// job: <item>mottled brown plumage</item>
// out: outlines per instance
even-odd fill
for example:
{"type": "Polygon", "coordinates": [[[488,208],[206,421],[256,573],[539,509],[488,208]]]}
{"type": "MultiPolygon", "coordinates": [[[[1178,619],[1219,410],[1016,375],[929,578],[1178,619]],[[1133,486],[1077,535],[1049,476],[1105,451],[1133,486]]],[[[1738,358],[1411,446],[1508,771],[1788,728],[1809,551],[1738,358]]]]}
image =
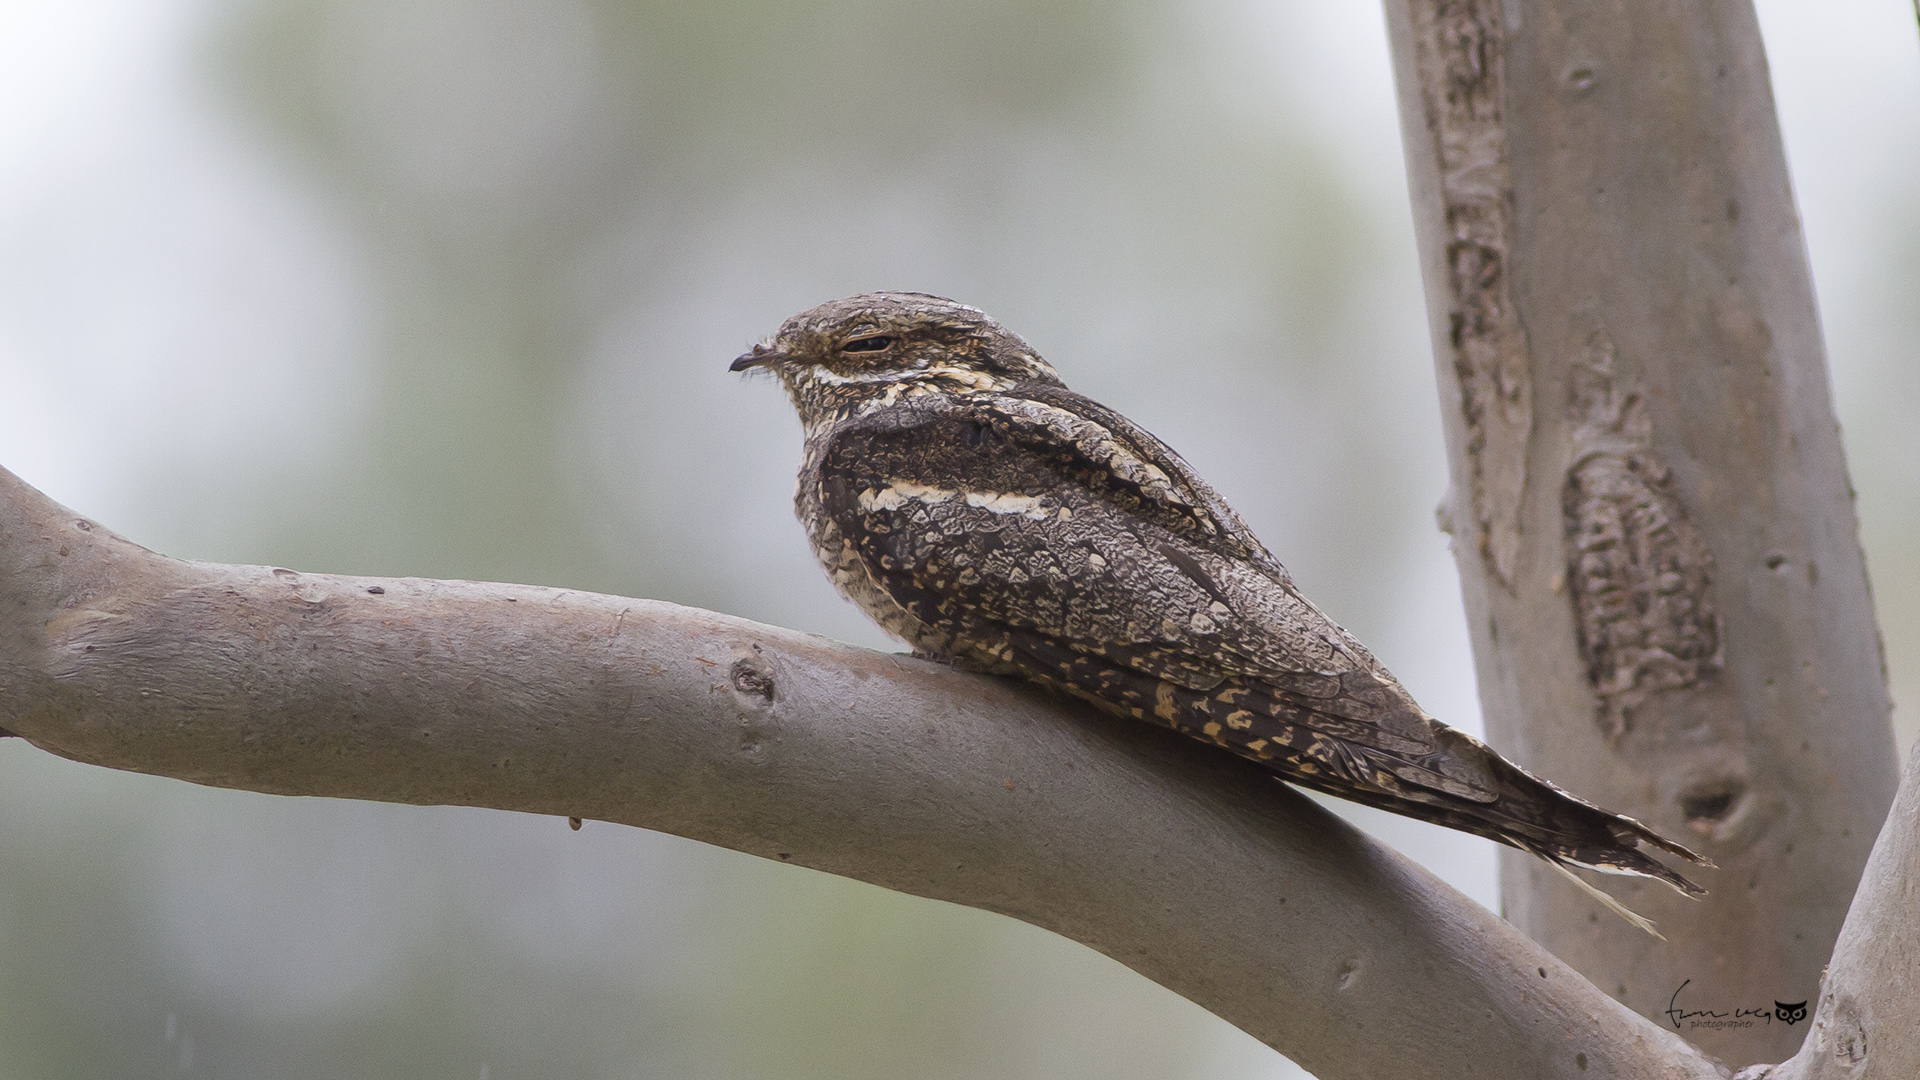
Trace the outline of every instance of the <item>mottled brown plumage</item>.
{"type": "Polygon", "coordinates": [[[1024,341],[973,308],[921,293],[874,293],[828,303],[789,319],[770,340],[734,361],[733,370],[768,369],[782,379],[806,429],[795,508],[822,563],[841,592],[918,652],[987,672],[1019,675],[1121,714],[1166,726],[1252,759],[1290,782],[1507,843],[1554,862],[1655,877],[1691,895],[1700,889],[1637,848],[1641,842],[1694,861],[1705,860],[1638,823],[1572,797],[1427,714],[1365,648],[1297,592],[1287,571],[1176,453],[1125,417],[1071,391],[1024,341]]]}

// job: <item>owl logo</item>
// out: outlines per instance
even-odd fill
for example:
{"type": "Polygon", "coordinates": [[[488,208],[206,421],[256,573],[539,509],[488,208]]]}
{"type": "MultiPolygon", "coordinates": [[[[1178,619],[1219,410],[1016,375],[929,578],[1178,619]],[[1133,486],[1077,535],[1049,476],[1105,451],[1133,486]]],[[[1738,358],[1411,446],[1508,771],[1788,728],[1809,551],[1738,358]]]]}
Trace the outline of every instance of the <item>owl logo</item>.
{"type": "Polygon", "coordinates": [[[1776,1008],[1775,1013],[1776,1018],[1790,1026],[1806,1018],[1808,1001],[1792,1004],[1782,1003],[1775,1001],[1776,1008]]]}

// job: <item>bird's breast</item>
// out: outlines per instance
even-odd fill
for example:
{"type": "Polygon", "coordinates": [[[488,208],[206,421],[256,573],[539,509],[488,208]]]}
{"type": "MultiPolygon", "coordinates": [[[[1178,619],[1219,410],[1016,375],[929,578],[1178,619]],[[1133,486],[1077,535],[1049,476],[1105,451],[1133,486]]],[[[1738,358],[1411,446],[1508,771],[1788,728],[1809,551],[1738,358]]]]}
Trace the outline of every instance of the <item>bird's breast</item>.
{"type": "Polygon", "coordinates": [[[945,654],[949,643],[946,635],[933,629],[907,611],[874,581],[859,553],[824,507],[821,488],[824,459],[837,425],[825,424],[816,432],[809,432],[795,491],[795,513],[806,532],[814,555],[838,592],[889,633],[926,654],[945,654]]]}

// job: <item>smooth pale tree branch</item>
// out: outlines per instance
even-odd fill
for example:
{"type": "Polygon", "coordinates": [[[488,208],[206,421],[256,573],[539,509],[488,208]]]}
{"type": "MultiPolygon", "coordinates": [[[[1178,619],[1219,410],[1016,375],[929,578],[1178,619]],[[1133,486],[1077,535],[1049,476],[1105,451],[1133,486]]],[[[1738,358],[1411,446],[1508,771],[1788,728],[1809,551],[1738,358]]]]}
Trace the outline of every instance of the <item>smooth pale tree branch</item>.
{"type": "Polygon", "coordinates": [[[1750,1075],[1775,1080],[1907,1080],[1920,1075],[1920,745],[1910,754],[1898,795],[1871,854],[1827,972],[1811,1029],[1798,1055],[1771,1071],[1756,1070],[1750,1075]]]}
{"type": "Polygon", "coordinates": [[[1500,919],[1251,765],[1147,725],[1124,722],[1018,685],[677,605],[528,586],[332,576],[181,561],[157,555],[84,520],[0,469],[0,726],[46,750],[82,762],[261,792],[488,807],[631,824],[1011,916],[1086,943],[1216,1013],[1329,1080],[1409,1074],[1495,1078],[1719,1077],[1725,1074],[1678,1037],[1629,1012],[1500,919]]]}

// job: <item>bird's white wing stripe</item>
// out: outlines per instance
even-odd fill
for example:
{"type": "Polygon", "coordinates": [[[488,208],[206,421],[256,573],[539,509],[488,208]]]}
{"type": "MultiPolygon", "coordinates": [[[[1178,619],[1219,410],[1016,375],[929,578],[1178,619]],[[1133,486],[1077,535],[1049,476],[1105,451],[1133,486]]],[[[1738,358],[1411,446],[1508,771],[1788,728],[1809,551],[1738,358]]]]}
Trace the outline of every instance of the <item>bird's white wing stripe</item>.
{"type": "Polygon", "coordinates": [[[1045,505],[1040,497],[1019,494],[980,490],[955,490],[932,487],[903,480],[892,480],[886,488],[869,488],[858,494],[857,503],[862,511],[870,513],[896,510],[912,501],[932,505],[959,498],[967,505],[997,514],[1021,516],[1035,520],[1054,518],[1069,520],[1074,516],[1066,506],[1054,507],[1045,505]]]}

